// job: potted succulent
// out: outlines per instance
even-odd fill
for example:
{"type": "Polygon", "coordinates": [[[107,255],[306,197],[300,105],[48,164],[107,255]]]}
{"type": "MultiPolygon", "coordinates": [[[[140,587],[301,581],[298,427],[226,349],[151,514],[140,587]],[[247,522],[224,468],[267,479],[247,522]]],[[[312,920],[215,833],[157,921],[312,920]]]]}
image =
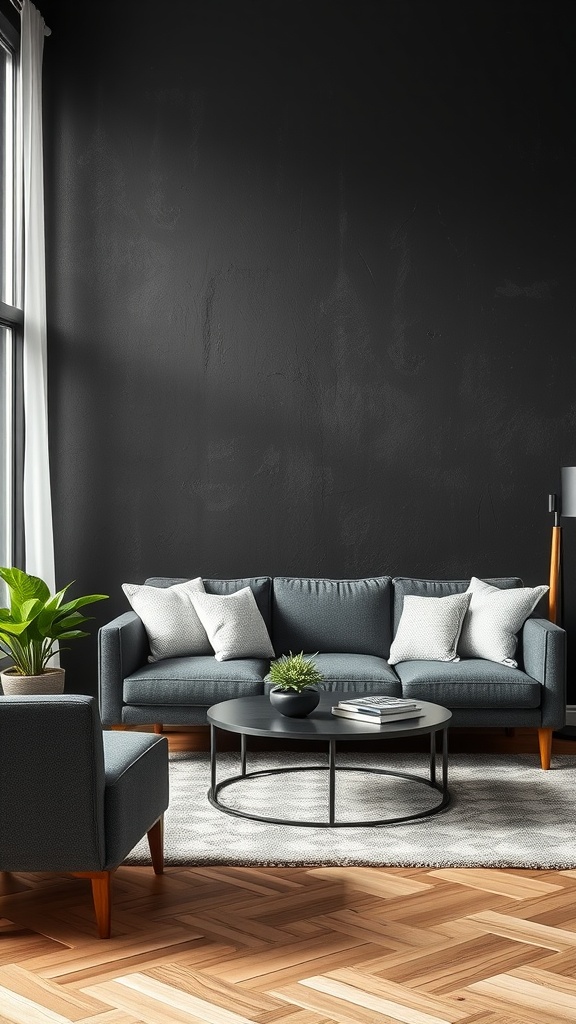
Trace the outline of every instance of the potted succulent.
{"type": "Polygon", "coordinates": [[[284,654],[279,659],[272,661],[268,678],[274,685],[269,694],[271,704],[282,714],[288,717],[306,717],[319,704],[319,693],[315,687],[323,681],[323,675],[313,663],[314,655],[306,656],[302,653],[294,655],[291,651],[288,655],[284,654]]]}
{"type": "Polygon", "coordinates": [[[79,627],[88,620],[78,609],[93,602],[105,599],[108,595],[90,595],[67,601],[62,600],[71,583],[53,595],[43,580],[14,567],[0,568],[0,577],[7,585],[10,597],[10,608],[0,608],[0,651],[12,657],[14,663],[1,673],[1,681],[4,694],[21,694],[62,693],[64,688],[64,669],[49,667],[48,662],[60,647],[60,641],[89,635],[79,627]]]}

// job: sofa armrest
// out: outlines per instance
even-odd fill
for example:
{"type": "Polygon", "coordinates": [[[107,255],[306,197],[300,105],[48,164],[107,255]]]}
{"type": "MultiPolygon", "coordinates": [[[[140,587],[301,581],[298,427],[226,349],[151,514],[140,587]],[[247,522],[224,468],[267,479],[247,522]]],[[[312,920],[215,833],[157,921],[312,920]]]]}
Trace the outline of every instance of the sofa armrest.
{"type": "Polygon", "coordinates": [[[98,638],[98,669],[100,712],[102,724],[106,726],[122,724],[123,694],[123,684],[124,678],[146,663],[149,652],[149,643],[143,623],[135,612],[127,611],[99,629],[98,638]]]}
{"type": "Polygon", "coordinates": [[[565,725],[566,717],[566,632],[560,627],[546,619],[536,618],[527,618],[522,633],[524,668],[527,674],[541,683],[543,688],[541,708],[541,724],[543,728],[560,728],[565,725]]]}

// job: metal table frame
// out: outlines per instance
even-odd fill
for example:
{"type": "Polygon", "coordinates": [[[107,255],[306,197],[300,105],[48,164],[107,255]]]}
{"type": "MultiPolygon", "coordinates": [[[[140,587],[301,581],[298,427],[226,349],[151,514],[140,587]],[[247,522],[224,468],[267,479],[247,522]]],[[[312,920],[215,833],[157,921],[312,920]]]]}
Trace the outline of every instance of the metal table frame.
{"type": "Polygon", "coordinates": [[[429,778],[407,773],[364,766],[336,766],[336,738],[328,739],[328,764],[324,766],[290,766],[253,772],[247,771],[247,735],[241,731],[240,773],[217,783],[217,727],[211,723],[210,728],[210,788],[208,792],[208,800],[214,807],[230,815],[267,823],[311,827],[365,827],[389,825],[428,817],[442,811],[451,802],[448,786],[448,724],[430,731],[430,757],[429,778]],[[320,771],[328,771],[328,820],[318,821],[307,821],[259,815],[231,808],[220,802],[219,795],[225,788],[246,779],[297,772],[320,771]],[[349,821],[335,821],[336,771],[340,772],[345,771],[397,777],[428,786],[438,791],[441,798],[433,807],[414,814],[371,820],[349,821]],[[436,773],[437,761],[437,751],[436,734],[442,731],[441,781],[437,781],[436,773]]]}

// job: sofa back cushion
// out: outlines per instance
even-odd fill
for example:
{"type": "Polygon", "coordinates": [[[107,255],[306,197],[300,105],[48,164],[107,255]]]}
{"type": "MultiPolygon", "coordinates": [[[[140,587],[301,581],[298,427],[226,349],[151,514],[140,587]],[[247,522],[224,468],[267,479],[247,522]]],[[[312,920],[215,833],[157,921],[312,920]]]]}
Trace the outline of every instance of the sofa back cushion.
{"type": "MultiPolygon", "coordinates": [[[[264,577],[246,578],[224,580],[212,579],[203,579],[206,594],[228,595],[237,592],[246,587],[250,587],[254,595],[259,610],[264,620],[267,630],[271,632],[271,578],[265,575],[264,577]]],[[[185,578],[152,577],[145,581],[148,586],[168,587],[178,583],[185,582],[185,578]]]]}
{"type": "MultiPolygon", "coordinates": [[[[441,581],[396,577],[392,581],[394,595],[393,600],[393,636],[396,633],[402,612],[405,595],[410,595],[426,597],[443,597],[455,594],[464,593],[468,588],[471,580],[457,581],[441,581]]],[[[510,589],[522,586],[522,581],[514,576],[505,578],[488,579],[484,582],[501,589],[510,589]]]]}
{"type": "Polygon", "coordinates": [[[385,576],[353,580],[345,580],[275,577],[272,582],[272,639],[277,656],[287,652],[368,654],[388,658],[391,641],[390,629],[391,611],[391,577],[385,576]]]}

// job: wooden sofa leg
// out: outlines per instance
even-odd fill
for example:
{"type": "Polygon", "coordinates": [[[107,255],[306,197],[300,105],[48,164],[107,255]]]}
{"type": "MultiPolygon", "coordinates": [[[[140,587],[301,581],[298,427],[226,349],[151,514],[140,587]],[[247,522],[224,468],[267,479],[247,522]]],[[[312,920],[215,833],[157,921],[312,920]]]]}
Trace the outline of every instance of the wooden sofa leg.
{"type": "Polygon", "coordinates": [[[111,934],[111,871],[102,871],[100,872],[72,872],[77,877],[90,878],[91,882],[93,901],[99,937],[103,939],[109,939],[111,934]]]}
{"type": "Polygon", "coordinates": [[[148,840],[151,856],[154,872],[158,875],[163,873],[164,869],[164,817],[163,814],[147,833],[148,840]]]}
{"type": "Polygon", "coordinates": [[[552,745],[552,740],[553,732],[552,728],[538,728],[539,749],[541,763],[541,767],[544,771],[550,769],[552,745]]]}
{"type": "Polygon", "coordinates": [[[157,734],[162,734],[163,732],[163,725],[160,723],[155,723],[153,729],[154,727],[154,733],[157,734]]]}

